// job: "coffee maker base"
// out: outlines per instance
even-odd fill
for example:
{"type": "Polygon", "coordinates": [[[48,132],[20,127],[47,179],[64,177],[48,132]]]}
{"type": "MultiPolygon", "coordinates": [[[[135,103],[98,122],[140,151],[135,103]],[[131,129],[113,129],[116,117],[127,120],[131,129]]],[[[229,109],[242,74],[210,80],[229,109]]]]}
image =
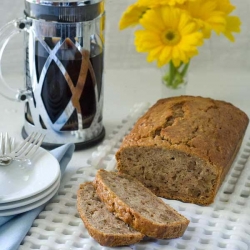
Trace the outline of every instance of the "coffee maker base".
{"type": "MultiPolygon", "coordinates": [[[[77,142],[73,144],[75,144],[75,148],[76,152],[78,150],[86,149],[96,145],[97,144],[103,140],[105,136],[105,129],[104,126],[100,134],[97,136],[87,141],[81,142],[77,142]]],[[[60,146],[65,145],[63,144],[51,143],[45,142],[40,146],[42,147],[49,150],[54,149],[60,146]]],[[[23,127],[21,132],[23,139],[25,139],[29,136],[28,135],[24,127],[23,127]]]]}

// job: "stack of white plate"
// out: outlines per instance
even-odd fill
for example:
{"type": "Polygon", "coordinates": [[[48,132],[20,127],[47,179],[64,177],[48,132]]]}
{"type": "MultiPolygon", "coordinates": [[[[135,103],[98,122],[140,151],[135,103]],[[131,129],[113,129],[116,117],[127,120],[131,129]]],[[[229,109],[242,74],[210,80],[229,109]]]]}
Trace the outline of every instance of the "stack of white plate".
{"type": "Polygon", "coordinates": [[[47,202],[55,195],[59,188],[61,175],[60,172],[60,167],[58,162],[55,157],[45,150],[40,147],[35,157],[33,157],[31,161],[20,162],[14,161],[8,166],[0,166],[0,216],[5,216],[17,214],[25,212],[35,208],[47,202]]]}

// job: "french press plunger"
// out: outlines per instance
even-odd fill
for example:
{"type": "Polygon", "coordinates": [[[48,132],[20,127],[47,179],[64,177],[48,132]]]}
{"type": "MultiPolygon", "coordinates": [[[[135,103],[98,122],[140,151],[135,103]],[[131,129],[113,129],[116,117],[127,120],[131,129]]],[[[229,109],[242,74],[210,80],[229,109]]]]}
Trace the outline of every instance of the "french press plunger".
{"type": "MultiPolygon", "coordinates": [[[[103,90],[104,32],[104,0],[51,0],[25,0],[24,18],[13,21],[7,24],[1,29],[0,40],[0,61],[6,45],[11,37],[20,31],[24,31],[25,65],[25,88],[21,90],[14,90],[15,98],[11,89],[6,87],[3,95],[8,98],[24,101],[25,105],[24,115],[25,121],[22,132],[24,138],[33,132],[42,132],[47,135],[42,146],[50,148],[70,142],[74,143],[78,149],[94,144],[103,139],[105,132],[102,122],[103,90]]],[[[4,86],[8,86],[4,79],[0,69],[0,79],[4,86]]]]}

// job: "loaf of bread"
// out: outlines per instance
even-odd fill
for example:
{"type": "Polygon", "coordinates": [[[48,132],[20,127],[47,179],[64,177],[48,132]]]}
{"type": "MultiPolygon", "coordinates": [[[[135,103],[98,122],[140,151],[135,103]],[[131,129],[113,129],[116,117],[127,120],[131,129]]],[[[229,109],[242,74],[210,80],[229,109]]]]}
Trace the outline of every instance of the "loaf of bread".
{"type": "Polygon", "coordinates": [[[238,151],[245,133],[249,120],[246,114],[236,107],[229,103],[208,98],[188,96],[179,96],[160,100],[153,106],[138,120],[130,133],[125,137],[119,150],[116,154],[117,164],[117,168],[120,172],[128,174],[136,178],[158,196],[170,199],[176,199],[181,201],[205,205],[212,203],[220,186],[232,163],[238,151]]]}
{"type": "Polygon", "coordinates": [[[140,241],[144,236],[144,235],[138,232],[130,227],[121,220],[116,218],[113,214],[108,211],[104,204],[99,198],[96,193],[94,186],[90,181],[81,185],[78,191],[77,196],[77,207],[79,214],[87,229],[89,233],[100,245],[113,247],[116,246],[128,245],[136,243],[140,241]]]}
{"type": "Polygon", "coordinates": [[[105,203],[109,211],[115,214],[115,216],[119,218],[132,227],[142,233],[150,237],[162,239],[167,238],[167,239],[181,237],[189,224],[189,220],[187,219],[165,203],[142,184],[134,178],[125,174],[114,172],[109,172],[101,169],[97,172],[94,184],[96,188],[96,191],[101,200],[105,203]]]}

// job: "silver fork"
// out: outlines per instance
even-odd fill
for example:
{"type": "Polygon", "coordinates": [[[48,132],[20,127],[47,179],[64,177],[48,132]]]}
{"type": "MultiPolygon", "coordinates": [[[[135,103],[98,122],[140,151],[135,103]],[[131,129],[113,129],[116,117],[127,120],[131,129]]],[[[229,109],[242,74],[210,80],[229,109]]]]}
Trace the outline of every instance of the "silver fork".
{"type": "Polygon", "coordinates": [[[0,165],[4,165],[5,166],[10,164],[13,160],[20,161],[30,160],[42,143],[45,137],[45,135],[38,133],[33,132],[16,148],[10,152],[11,148],[10,144],[11,144],[10,140],[5,138],[7,138],[7,136],[3,139],[0,134],[0,144],[2,147],[2,152],[4,149],[3,155],[0,156],[0,165]]]}
{"type": "MultiPolygon", "coordinates": [[[[12,151],[14,148],[14,138],[10,138],[8,134],[9,133],[5,133],[5,135],[2,133],[0,133],[0,159],[1,157],[0,166],[1,164],[2,166],[1,162],[4,161],[2,162],[7,162],[9,158],[8,156],[12,151]]],[[[4,163],[3,165],[5,165],[7,165],[4,163]]]]}

